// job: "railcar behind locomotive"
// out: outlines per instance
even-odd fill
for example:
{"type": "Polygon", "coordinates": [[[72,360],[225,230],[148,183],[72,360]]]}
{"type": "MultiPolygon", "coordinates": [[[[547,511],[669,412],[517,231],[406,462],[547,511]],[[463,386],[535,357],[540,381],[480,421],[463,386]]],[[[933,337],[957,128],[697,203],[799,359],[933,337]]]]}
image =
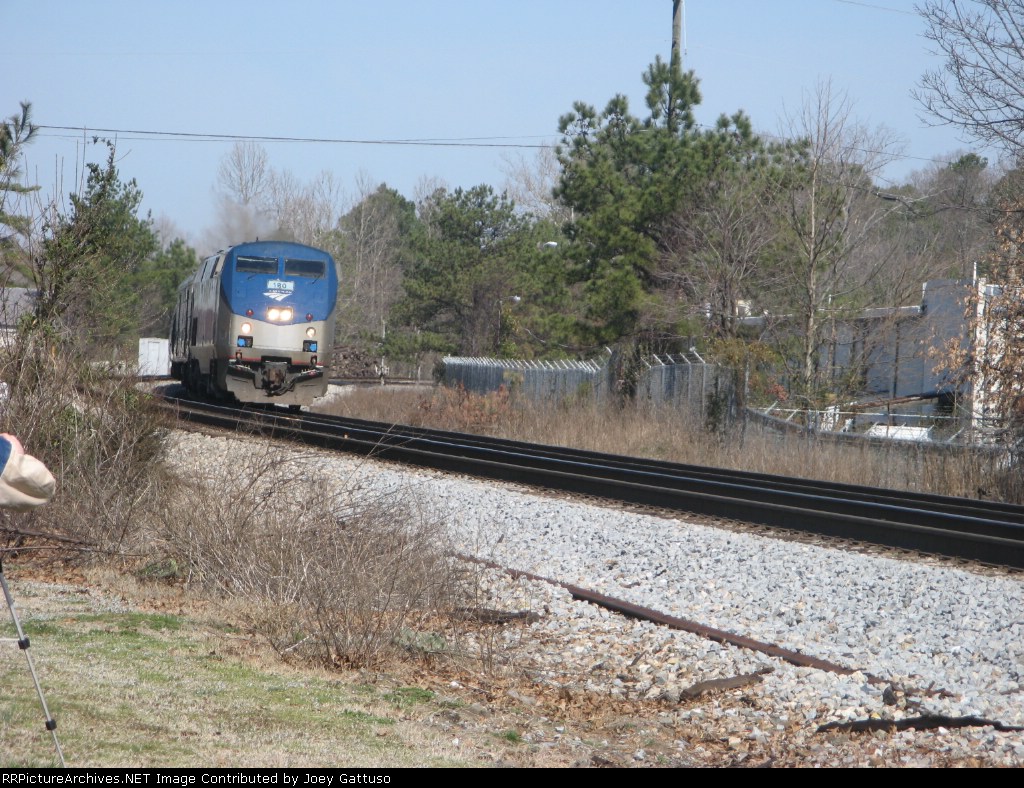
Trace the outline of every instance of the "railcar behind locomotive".
{"type": "Polygon", "coordinates": [[[309,404],[327,392],[327,379],[324,372],[333,338],[338,282],[336,264],[329,253],[301,244],[276,241],[261,241],[239,244],[206,259],[180,287],[170,330],[171,374],[194,393],[233,397],[242,402],[278,403],[294,406],[309,404]]]}

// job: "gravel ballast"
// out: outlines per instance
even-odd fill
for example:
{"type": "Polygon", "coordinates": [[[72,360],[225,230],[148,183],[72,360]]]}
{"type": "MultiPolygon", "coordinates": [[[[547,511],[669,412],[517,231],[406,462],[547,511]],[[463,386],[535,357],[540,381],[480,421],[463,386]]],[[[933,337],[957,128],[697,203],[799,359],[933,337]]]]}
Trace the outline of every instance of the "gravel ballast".
{"type": "MultiPolygon", "coordinates": [[[[394,491],[451,526],[453,545],[459,552],[580,586],[727,631],[835,662],[855,671],[850,676],[797,667],[764,655],[622,617],[572,600],[566,592],[550,585],[510,581],[490,572],[493,603],[511,610],[529,608],[543,615],[527,630],[510,630],[503,645],[530,667],[539,684],[658,704],[667,725],[698,725],[714,717],[727,724],[727,746],[743,749],[780,741],[798,744],[813,762],[829,762],[814,736],[820,724],[867,719],[903,719],[929,715],[982,718],[1024,727],[1024,581],[1019,574],[955,568],[944,562],[876,555],[695,524],[682,517],[668,519],[539,494],[518,488],[341,455],[274,447],[274,451],[301,457],[354,493],[394,491]],[[704,681],[759,674],[736,693],[745,703],[687,702],[687,689],[704,681]]],[[[977,727],[864,734],[882,764],[943,764],[963,759],[987,764],[1024,765],[1024,734],[977,727]]],[[[189,474],[230,463],[233,452],[252,450],[252,442],[174,432],[170,455],[189,474]]]]}

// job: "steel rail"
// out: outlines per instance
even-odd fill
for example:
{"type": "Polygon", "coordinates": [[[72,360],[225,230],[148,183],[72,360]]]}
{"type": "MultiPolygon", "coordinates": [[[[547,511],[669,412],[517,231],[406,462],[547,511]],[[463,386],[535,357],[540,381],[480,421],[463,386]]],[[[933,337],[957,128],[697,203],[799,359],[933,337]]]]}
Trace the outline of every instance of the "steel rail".
{"type": "Polygon", "coordinates": [[[591,462],[607,468],[625,468],[643,472],[685,475],[691,478],[749,485],[763,485],[773,490],[785,490],[869,502],[911,506],[923,505],[930,511],[946,511],[984,519],[991,518],[1024,524],[1024,506],[995,501],[986,501],[910,491],[901,491],[752,472],[728,470],[642,458],[619,456],[585,450],[527,443],[519,441],[460,433],[310,413],[303,415],[306,424],[342,425],[347,429],[364,429],[371,432],[385,432],[393,437],[426,438],[462,445],[514,452],[519,451],[534,457],[546,457],[584,463],[591,462]]]}
{"type": "MultiPolygon", "coordinates": [[[[456,556],[461,560],[504,572],[514,579],[521,578],[558,587],[567,591],[574,600],[586,602],[630,618],[647,621],[676,630],[683,631],[717,642],[759,652],[782,660],[799,667],[806,667],[849,676],[858,670],[797,651],[716,628],[710,627],[691,620],[675,616],[573,584],[548,578],[531,572],[508,568],[494,562],[462,554],[456,556]]],[[[878,682],[873,676],[868,681],[878,682]]]]}
{"type": "MultiPolygon", "coordinates": [[[[762,474],[748,474],[554,448],[453,433],[308,414],[289,414],[279,411],[245,411],[251,425],[271,436],[444,470],[574,492],[627,502],[712,516],[1024,569],[1024,508],[1004,505],[992,506],[963,499],[813,483],[762,474]]],[[[239,410],[198,402],[180,410],[180,417],[235,430],[240,414],[239,410]]]]}

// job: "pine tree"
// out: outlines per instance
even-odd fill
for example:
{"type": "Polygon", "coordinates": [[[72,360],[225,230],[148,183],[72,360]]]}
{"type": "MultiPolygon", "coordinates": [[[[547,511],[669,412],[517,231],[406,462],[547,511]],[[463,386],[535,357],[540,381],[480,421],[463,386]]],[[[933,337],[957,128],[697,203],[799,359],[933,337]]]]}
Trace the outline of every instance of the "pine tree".
{"type": "Polygon", "coordinates": [[[22,174],[20,162],[24,147],[32,141],[38,129],[31,121],[31,104],[26,101],[20,104],[20,113],[12,115],[0,124],[0,258],[8,268],[21,269],[25,266],[26,255],[24,242],[31,230],[31,217],[14,211],[18,197],[37,191],[39,186],[29,186],[19,182],[22,174]]]}
{"type": "Polygon", "coordinates": [[[121,182],[115,163],[115,148],[109,143],[106,165],[89,163],[85,192],[70,195],[71,212],[56,218],[47,228],[42,253],[34,262],[33,275],[39,294],[36,306],[37,326],[50,333],[72,330],[80,337],[91,337],[94,347],[107,347],[138,330],[138,310],[139,294],[133,286],[144,261],[157,251],[158,244],[150,219],[137,216],[143,196],[135,181],[121,182]]]}
{"type": "Polygon", "coordinates": [[[565,229],[571,243],[565,254],[572,264],[568,275],[585,302],[580,327],[581,339],[597,346],[644,331],[643,310],[650,309],[665,284],[663,259],[666,254],[679,257],[678,215],[709,199],[726,171],[754,158],[764,146],[752,132],[749,119],[741,112],[721,118],[713,130],[699,131],[692,112],[701,99],[696,77],[656,58],[643,75],[648,115],[642,119],[631,115],[626,97],[617,94],[600,113],[581,101],[559,122],[563,140],[557,152],[563,171],[555,193],[572,211],[573,219],[565,229]]]}

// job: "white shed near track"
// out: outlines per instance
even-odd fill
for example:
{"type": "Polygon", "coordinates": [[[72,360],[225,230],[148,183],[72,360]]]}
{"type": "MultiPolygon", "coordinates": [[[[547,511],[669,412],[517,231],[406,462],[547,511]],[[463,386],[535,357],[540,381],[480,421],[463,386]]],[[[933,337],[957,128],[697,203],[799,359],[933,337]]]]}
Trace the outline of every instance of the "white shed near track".
{"type": "Polygon", "coordinates": [[[170,375],[169,340],[165,338],[139,338],[138,372],[139,376],[165,376],[170,375]]]}

